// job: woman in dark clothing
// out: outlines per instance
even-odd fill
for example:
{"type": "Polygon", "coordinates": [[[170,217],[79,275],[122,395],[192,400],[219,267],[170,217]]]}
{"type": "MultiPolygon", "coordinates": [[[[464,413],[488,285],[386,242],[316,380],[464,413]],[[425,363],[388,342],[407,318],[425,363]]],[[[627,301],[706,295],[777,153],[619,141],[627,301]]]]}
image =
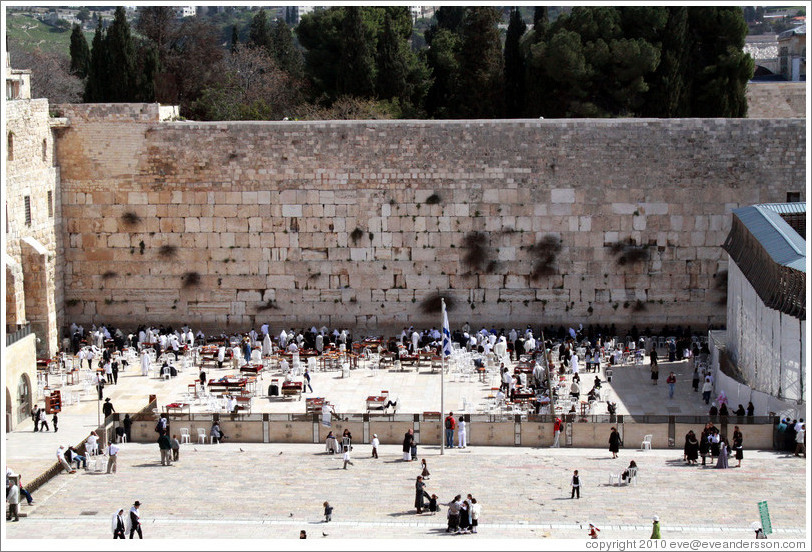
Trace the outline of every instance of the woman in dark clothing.
{"type": "Polygon", "coordinates": [[[732,438],[732,447],[735,452],[735,457],[738,462],[737,467],[741,467],[741,461],[743,458],[743,436],[738,426],[734,426],[734,430],[732,438]]]}
{"type": "Polygon", "coordinates": [[[425,484],[422,476],[417,476],[415,488],[415,507],[417,511],[416,514],[421,514],[424,507],[425,507],[424,498],[426,494],[425,488],[425,484]]]}
{"type": "Polygon", "coordinates": [[[612,451],[613,457],[611,458],[617,458],[617,454],[619,450],[620,442],[620,437],[618,432],[616,428],[612,427],[610,436],[609,441],[609,449],[611,453],[612,451]]]}
{"type": "Polygon", "coordinates": [[[706,465],[706,458],[708,455],[710,450],[709,437],[710,435],[707,423],[706,426],[703,430],[700,437],[699,444],[699,452],[702,458],[702,466],[706,465]]]}
{"type": "Polygon", "coordinates": [[[719,409],[719,415],[722,416],[728,416],[729,412],[727,407],[725,403],[722,403],[721,407],[719,409]]]}
{"type": "Polygon", "coordinates": [[[690,464],[697,464],[698,455],[700,446],[698,441],[693,430],[690,430],[686,436],[685,445],[685,449],[684,449],[686,461],[690,464]]]}
{"type": "Polygon", "coordinates": [[[700,380],[699,372],[698,371],[698,367],[694,368],[692,383],[693,390],[694,392],[698,392],[698,388],[700,380]]]}
{"type": "Polygon", "coordinates": [[[737,409],[732,413],[736,415],[737,416],[745,416],[745,410],[742,404],[739,404],[737,409]]]}
{"type": "Polygon", "coordinates": [[[412,429],[405,434],[402,446],[403,458],[404,461],[411,461],[411,446],[413,439],[412,429]]]}
{"type": "Polygon", "coordinates": [[[469,499],[462,501],[460,510],[459,521],[459,530],[464,533],[469,531],[470,525],[470,504],[469,499]]]}
{"type": "Polygon", "coordinates": [[[129,414],[125,414],[124,420],[123,421],[124,431],[128,442],[131,442],[131,431],[132,421],[129,414]]]}
{"type": "Polygon", "coordinates": [[[752,402],[748,402],[748,405],[746,411],[746,416],[751,417],[755,416],[754,415],[754,406],[752,402]]]}

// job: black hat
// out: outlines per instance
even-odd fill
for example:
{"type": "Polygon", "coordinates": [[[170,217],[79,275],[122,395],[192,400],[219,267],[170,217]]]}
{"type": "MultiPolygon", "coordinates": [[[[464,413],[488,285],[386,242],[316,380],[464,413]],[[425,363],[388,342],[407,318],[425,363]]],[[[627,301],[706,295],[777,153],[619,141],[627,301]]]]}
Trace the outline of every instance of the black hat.
{"type": "Polygon", "coordinates": [[[134,506],[138,507],[139,506],[142,504],[138,501],[135,501],[134,504],[134,506]]]}

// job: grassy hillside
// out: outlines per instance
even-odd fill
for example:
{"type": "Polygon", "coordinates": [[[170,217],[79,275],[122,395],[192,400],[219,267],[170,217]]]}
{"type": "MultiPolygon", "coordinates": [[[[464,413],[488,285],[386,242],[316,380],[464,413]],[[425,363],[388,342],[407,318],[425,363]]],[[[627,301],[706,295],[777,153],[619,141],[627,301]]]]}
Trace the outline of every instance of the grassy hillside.
{"type": "MultiPolygon", "coordinates": [[[[7,33],[10,42],[15,42],[22,50],[31,51],[38,47],[43,51],[57,53],[69,56],[70,36],[70,30],[60,31],[53,27],[45,24],[26,14],[7,13],[7,33]]],[[[84,32],[89,45],[92,41],[94,32],[84,32]]]]}

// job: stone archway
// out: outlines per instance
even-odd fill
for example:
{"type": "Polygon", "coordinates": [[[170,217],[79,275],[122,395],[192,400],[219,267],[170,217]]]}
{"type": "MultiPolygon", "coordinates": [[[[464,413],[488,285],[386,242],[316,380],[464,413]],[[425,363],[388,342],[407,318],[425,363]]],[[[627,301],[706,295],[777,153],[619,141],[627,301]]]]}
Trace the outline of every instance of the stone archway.
{"type": "Polygon", "coordinates": [[[37,356],[48,357],[54,356],[58,351],[55,307],[54,300],[54,287],[53,268],[48,258],[48,249],[32,237],[27,237],[20,240],[23,275],[23,284],[25,300],[25,315],[38,338],[37,349],[37,356]]]}

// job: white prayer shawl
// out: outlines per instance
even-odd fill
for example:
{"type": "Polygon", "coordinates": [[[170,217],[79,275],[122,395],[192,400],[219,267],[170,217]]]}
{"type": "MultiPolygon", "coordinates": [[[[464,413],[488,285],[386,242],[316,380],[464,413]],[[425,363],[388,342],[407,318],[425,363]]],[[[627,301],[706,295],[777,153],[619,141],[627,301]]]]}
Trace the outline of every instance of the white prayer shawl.
{"type": "Polygon", "coordinates": [[[223,362],[225,357],[225,353],[226,349],[225,346],[221,345],[218,349],[218,362],[223,362]]]}
{"type": "Polygon", "coordinates": [[[572,371],[573,375],[574,374],[578,373],[579,367],[579,360],[577,354],[573,353],[573,354],[570,360],[572,371]]]}
{"type": "Polygon", "coordinates": [[[283,329],[280,334],[279,337],[279,344],[280,348],[285,348],[287,344],[287,334],[285,330],[283,329]]]}
{"type": "Polygon", "coordinates": [[[188,331],[186,340],[189,347],[191,348],[194,346],[194,342],[195,340],[194,335],[191,330],[188,331]]]}
{"type": "Polygon", "coordinates": [[[267,356],[272,354],[272,343],[269,335],[265,332],[262,347],[262,355],[267,356]]]}
{"type": "Polygon", "coordinates": [[[146,350],[143,350],[141,356],[141,372],[142,376],[148,375],[150,364],[150,358],[146,350]]]}
{"type": "Polygon", "coordinates": [[[417,353],[419,344],[420,337],[419,333],[417,331],[413,332],[411,336],[412,346],[412,351],[413,353],[417,353]]]}

